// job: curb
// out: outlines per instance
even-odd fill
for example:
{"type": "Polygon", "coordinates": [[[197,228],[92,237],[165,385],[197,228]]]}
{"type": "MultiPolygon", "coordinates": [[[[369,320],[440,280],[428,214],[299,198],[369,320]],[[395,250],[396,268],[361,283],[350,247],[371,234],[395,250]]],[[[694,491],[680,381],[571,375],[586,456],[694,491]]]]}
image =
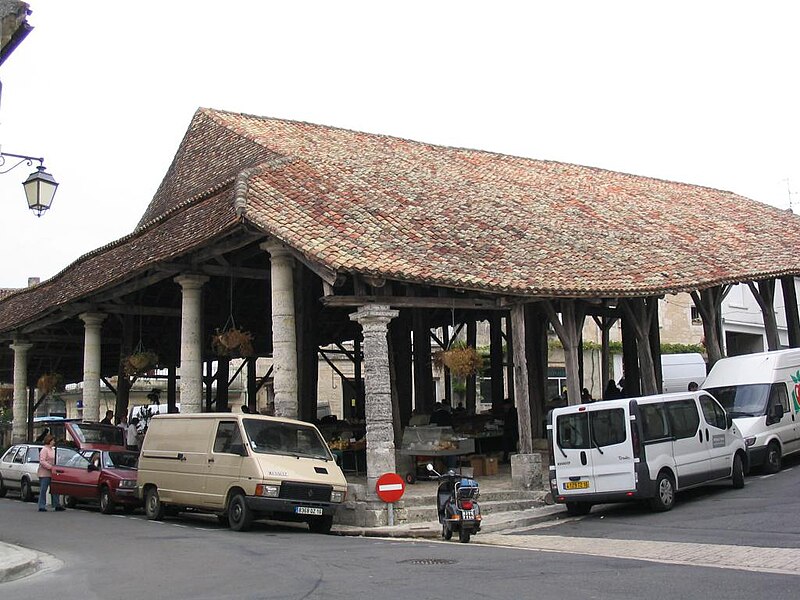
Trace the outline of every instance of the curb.
{"type": "Polygon", "coordinates": [[[41,566],[41,561],[37,552],[2,542],[0,542],[0,583],[8,582],[28,576],[38,571],[41,566]]]}

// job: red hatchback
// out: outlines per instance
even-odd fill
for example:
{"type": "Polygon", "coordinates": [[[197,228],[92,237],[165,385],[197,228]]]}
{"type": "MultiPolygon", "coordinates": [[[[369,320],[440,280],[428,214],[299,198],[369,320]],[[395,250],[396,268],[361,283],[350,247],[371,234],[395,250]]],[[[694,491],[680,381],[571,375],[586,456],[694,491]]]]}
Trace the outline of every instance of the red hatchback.
{"type": "Polygon", "coordinates": [[[53,492],[64,495],[63,504],[72,509],[78,502],[99,502],[101,513],[112,514],[119,505],[127,513],[142,505],[136,493],[136,472],[139,455],[135,452],[88,449],[78,450],[62,447],[58,447],[56,453],[56,464],[52,473],[51,488],[53,492]]]}

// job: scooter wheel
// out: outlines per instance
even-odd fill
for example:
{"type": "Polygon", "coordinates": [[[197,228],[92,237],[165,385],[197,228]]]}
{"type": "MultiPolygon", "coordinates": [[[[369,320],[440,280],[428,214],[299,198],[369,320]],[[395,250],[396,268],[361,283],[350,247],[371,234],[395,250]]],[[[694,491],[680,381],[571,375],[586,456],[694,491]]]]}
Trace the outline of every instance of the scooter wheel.
{"type": "Polygon", "coordinates": [[[445,540],[449,540],[452,538],[453,532],[451,528],[446,524],[443,524],[442,529],[442,538],[445,540]]]}
{"type": "Polygon", "coordinates": [[[470,541],[471,533],[469,530],[461,529],[459,532],[459,541],[462,543],[467,543],[470,541]]]}

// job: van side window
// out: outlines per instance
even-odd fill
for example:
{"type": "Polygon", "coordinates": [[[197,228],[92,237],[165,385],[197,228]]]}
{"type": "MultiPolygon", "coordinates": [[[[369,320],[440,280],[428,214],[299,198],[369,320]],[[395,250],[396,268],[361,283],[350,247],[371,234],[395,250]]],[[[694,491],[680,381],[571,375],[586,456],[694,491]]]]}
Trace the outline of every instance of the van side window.
{"type": "Polygon", "coordinates": [[[785,414],[789,413],[790,408],[789,403],[789,397],[784,383],[776,383],[771,386],[769,405],[771,406],[780,404],[783,408],[784,415],[785,414]]]}
{"type": "Polygon", "coordinates": [[[721,406],[712,398],[709,396],[704,395],[699,398],[700,402],[706,422],[710,425],[723,430],[727,428],[726,417],[725,413],[721,406]]]}
{"type": "Polygon", "coordinates": [[[671,431],[674,437],[679,439],[692,437],[696,435],[700,423],[699,414],[697,410],[696,403],[692,398],[687,400],[672,402],[666,404],[666,408],[669,419],[671,431]]]}
{"type": "Polygon", "coordinates": [[[585,412],[562,415],[558,416],[557,421],[557,445],[563,449],[587,449],[590,447],[589,442],[588,416],[585,412]]]}
{"type": "Polygon", "coordinates": [[[668,418],[663,404],[644,404],[639,406],[641,416],[643,441],[646,442],[665,439],[670,437],[668,418]]]}
{"type": "Polygon", "coordinates": [[[237,445],[242,446],[242,441],[237,422],[220,422],[218,426],[213,449],[214,453],[232,453],[232,447],[237,445]]]}
{"type": "Polygon", "coordinates": [[[592,440],[595,446],[603,447],[623,443],[626,439],[625,413],[622,408],[614,409],[593,411],[589,413],[590,417],[590,425],[592,440]]]}

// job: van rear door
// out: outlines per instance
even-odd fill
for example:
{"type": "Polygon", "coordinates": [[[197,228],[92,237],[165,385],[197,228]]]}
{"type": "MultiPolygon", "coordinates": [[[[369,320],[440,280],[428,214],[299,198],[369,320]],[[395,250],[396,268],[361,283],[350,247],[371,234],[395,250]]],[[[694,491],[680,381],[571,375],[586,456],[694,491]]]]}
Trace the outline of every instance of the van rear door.
{"type": "Polygon", "coordinates": [[[596,492],[596,484],[591,461],[592,457],[589,433],[589,416],[584,406],[553,411],[555,419],[553,441],[556,469],[557,489],[559,494],[564,493],[572,495],[589,494],[596,492]]]}
{"type": "Polygon", "coordinates": [[[636,485],[633,449],[629,415],[627,407],[619,406],[606,408],[603,403],[589,406],[590,453],[596,492],[615,492],[625,490],[634,490],[636,485]]]}

